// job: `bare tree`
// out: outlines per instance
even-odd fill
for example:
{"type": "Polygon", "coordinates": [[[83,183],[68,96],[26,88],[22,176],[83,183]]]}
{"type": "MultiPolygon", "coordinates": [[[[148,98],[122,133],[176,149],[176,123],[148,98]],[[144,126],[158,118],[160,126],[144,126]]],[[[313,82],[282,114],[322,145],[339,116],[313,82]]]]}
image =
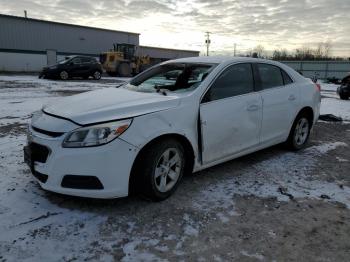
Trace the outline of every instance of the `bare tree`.
{"type": "Polygon", "coordinates": [[[260,58],[263,58],[264,57],[264,53],[265,49],[264,46],[263,46],[259,44],[259,45],[256,46],[253,50],[256,54],[257,52],[257,56],[260,58]]]}

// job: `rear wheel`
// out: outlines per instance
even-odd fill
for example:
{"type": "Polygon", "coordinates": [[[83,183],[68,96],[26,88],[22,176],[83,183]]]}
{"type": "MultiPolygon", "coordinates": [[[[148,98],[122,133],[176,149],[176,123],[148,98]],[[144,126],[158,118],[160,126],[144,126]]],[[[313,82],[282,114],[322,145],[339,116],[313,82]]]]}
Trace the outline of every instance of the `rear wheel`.
{"type": "Polygon", "coordinates": [[[340,95],[339,93],[340,99],[344,100],[348,100],[349,98],[350,97],[343,94],[340,93],[340,95]]]}
{"type": "Polygon", "coordinates": [[[129,63],[123,62],[119,64],[117,70],[119,76],[124,77],[130,77],[131,75],[131,68],[129,63]]]}
{"type": "Polygon", "coordinates": [[[168,139],[157,142],[148,148],[144,153],[141,159],[141,163],[139,171],[137,175],[139,182],[142,182],[139,187],[141,190],[143,195],[155,201],[160,201],[169,197],[176,189],[183,175],[185,166],[185,154],[183,146],[180,143],[173,139],[168,139]]]}
{"type": "Polygon", "coordinates": [[[61,80],[67,80],[69,77],[69,75],[67,71],[63,70],[64,71],[61,71],[59,75],[61,80]]]}
{"type": "Polygon", "coordinates": [[[299,150],[303,148],[306,144],[308,140],[310,134],[311,126],[311,122],[307,115],[308,114],[302,114],[298,115],[294,122],[288,138],[287,143],[288,147],[293,150],[299,150]]]}
{"type": "Polygon", "coordinates": [[[93,75],[93,78],[96,80],[100,80],[101,78],[101,72],[99,71],[95,71],[93,75]]]}

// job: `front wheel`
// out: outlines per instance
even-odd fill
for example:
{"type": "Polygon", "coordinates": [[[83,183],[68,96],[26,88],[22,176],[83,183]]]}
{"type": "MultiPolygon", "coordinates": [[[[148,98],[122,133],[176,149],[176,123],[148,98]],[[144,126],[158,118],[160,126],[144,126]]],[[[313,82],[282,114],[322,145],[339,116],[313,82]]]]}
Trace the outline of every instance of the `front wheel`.
{"type": "Polygon", "coordinates": [[[61,80],[67,80],[69,77],[69,75],[67,71],[63,70],[64,71],[61,71],[59,75],[61,80]]]}
{"type": "Polygon", "coordinates": [[[303,148],[306,144],[308,140],[310,134],[311,126],[311,122],[307,116],[308,115],[302,114],[296,118],[294,122],[288,138],[287,143],[288,147],[293,150],[299,150],[303,148]]]}
{"type": "Polygon", "coordinates": [[[185,166],[185,155],[183,146],[180,143],[173,139],[166,140],[163,140],[156,143],[151,146],[144,152],[144,156],[141,162],[141,168],[138,176],[142,182],[141,186],[143,195],[155,201],[160,201],[169,197],[176,189],[183,175],[185,166]]]}

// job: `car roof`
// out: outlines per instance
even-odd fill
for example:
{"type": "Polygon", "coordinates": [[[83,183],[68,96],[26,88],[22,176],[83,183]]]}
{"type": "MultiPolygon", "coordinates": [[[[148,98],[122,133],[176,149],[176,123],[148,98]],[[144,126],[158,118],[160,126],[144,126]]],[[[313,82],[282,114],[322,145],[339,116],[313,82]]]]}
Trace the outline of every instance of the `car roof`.
{"type": "Polygon", "coordinates": [[[242,57],[222,56],[201,56],[197,57],[190,57],[177,59],[173,60],[169,60],[163,63],[163,64],[172,63],[199,63],[216,64],[220,64],[224,66],[235,63],[265,63],[277,66],[287,71],[294,81],[305,81],[305,78],[295,71],[295,70],[288,66],[279,62],[271,60],[257,58],[247,57],[242,57]]]}
{"type": "Polygon", "coordinates": [[[170,62],[171,63],[177,62],[178,63],[209,63],[218,64],[225,63],[230,62],[228,63],[241,62],[260,62],[276,64],[281,64],[279,63],[274,61],[263,59],[247,57],[242,57],[222,56],[201,56],[197,57],[190,57],[171,60],[170,60],[164,63],[170,62]]]}

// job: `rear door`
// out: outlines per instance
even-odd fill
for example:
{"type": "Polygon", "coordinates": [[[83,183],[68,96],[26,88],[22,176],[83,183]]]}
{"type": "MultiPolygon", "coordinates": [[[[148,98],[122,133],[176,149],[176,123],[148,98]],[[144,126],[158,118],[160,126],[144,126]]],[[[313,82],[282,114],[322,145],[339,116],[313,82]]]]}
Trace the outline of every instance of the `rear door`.
{"type": "Polygon", "coordinates": [[[298,90],[292,80],[284,70],[274,65],[269,64],[257,63],[256,67],[260,80],[261,95],[263,103],[263,117],[261,131],[261,142],[264,143],[277,143],[287,138],[296,113],[297,106],[300,100],[298,90]]]}
{"type": "Polygon", "coordinates": [[[69,72],[68,73],[72,76],[79,76],[81,73],[81,66],[82,66],[80,57],[76,57],[72,59],[73,60],[69,62],[68,67],[69,72]]]}
{"type": "Polygon", "coordinates": [[[250,63],[230,65],[222,72],[210,87],[204,96],[200,105],[200,115],[202,135],[202,154],[204,164],[210,163],[246,149],[254,146],[259,143],[259,135],[262,117],[262,101],[259,93],[255,92],[254,87],[254,80],[252,66],[250,63]]]}
{"type": "Polygon", "coordinates": [[[92,72],[94,68],[93,68],[94,66],[92,62],[92,59],[94,58],[86,57],[81,57],[81,64],[80,73],[84,75],[90,75],[92,72]]]}

